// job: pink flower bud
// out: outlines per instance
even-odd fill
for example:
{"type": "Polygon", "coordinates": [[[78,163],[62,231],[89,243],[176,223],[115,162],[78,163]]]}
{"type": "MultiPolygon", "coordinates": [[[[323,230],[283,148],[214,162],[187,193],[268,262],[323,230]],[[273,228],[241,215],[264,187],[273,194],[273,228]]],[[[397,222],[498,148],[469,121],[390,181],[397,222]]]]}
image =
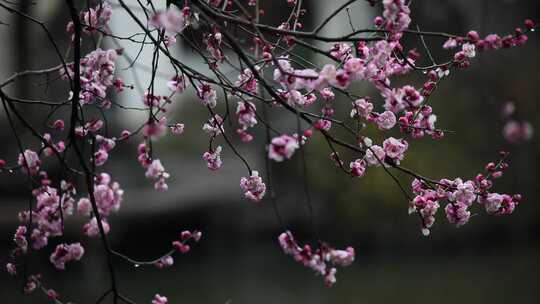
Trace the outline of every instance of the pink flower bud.
{"type": "Polygon", "coordinates": [[[200,231],[194,231],[193,234],[193,239],[197,242],[201,239],[202,235],[202,232],[200,231]]]}
{"type": "Polygon", "coordinates": [[[181,239],[182,241],[186,241],[188,239],[192,237],[192,233],[190,231],[186,230],[181,232],[181,239]]]}
{"type": "Polygon", "coordinates": [[[179,248],[180,252],[184,254],[188,252],[189,252],[190,248],[190,246],[186,244],[182,244],[179,248]]]}
{"type": "Polygon", "coordinates": [[[53,128],[61,131],[64,129],[65,125],[63,120],[59,119],[55,121],[52,126],[53,128]]]}
{"type": "Polygon", "coordinates": [[[475,31],[470,31],[467,33],[467,37],[471,42],[475,42],[479,40],[479,34],[475,31]]]}
{"type": "Polygon", "coordinates": [[[525,27],[530,30],[534,28],[535,26],[535,25],[534,21],[530,19],[526,19],[524,22],[525,27]]]}

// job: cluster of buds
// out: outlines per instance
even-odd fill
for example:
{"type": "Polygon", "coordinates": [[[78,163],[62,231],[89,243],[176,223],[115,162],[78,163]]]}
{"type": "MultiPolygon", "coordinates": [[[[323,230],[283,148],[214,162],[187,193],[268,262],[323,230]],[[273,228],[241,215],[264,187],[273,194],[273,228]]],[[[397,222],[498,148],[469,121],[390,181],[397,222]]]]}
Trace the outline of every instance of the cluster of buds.
{"type": "Polygon", "coordinates": [[[197,230],[191,231],[185,230],[180,233],[180,239],[172,242],[172,244],[174,248],[178,251],[182,253],[186,253],[190,251],[190,245],[187,243],[191,240],[193,240],[198,243],[202,236],[202,232],[197,230]]]}
{"type": "Polygon", "coordinates": [[[179,240],[172,241],[173,250],[167,254],[163,256],[153,263],[154,266],[159,269],[170,267],[174,264],[174,259],[172,256],[173,253],[178,252],[184,254],[190,251],[191,247],[188,243],[191,240],[198,242],[202,236],[202,232],[194,230],[194,231],[185,230],[180,233],[179,240]]]}

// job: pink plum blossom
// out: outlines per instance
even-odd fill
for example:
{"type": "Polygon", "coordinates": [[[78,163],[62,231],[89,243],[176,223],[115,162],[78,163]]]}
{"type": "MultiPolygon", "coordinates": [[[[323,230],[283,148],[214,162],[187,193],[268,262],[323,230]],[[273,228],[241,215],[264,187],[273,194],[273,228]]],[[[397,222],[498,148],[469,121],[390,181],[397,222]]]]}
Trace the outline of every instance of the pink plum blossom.
{"type": "Polygon", "coordinates": [[[259,175],[258,171],[252,171],[250,177],[242,177],[240,181],[240,186],[245,193],[245,197],[255,202],[261,201],[266,192],[266,186],[259,175]]]}
{"type": "Polygon", "coordinates": [[[396,139],[392,137],[386,139],[383,143],[383,147],[385,154],[386,152],[386,157],[390,158],[391,159],[397,164],[399,164],[402,159],[403,161],[405,151],[408,149],[408,144],[405,140],[401,139],[396,139]]]}
{"type": "Polygon", "coordinates": [[[22,167],[23,171],[32,175],[33,175],[37,174],[40,168],[41,162],[37,153],[29,149],[26,149],[23,154],[19,154],[18,161],[18,165],[22,167]]]}
{"type": "Polygon", "coordinates": [[[385,111],[376,118],[376,123],[379,129],[382,130],[388,130],[394,127],[396,123],[396,117],[394,113],[389,111],[385,111]]]}
{"type": "MultiPolygon", "coordinates": [[[[97,237],[100,235],[100,231],[98,225],[98,223],[96,217],[93,217],[90,221],[83,226],[83,230],[84,234],[90,237],[97,237]]],[[[102,226],[105,234],[108,234],[110,230],[110,226],[106,220],[101,220],[102,226]]]]}
{"type": "Polygon", "coordinates": [[[218,146],[212,151],[208,151],[203,154],[202,158],[207,162],[207,166],[210,170],[215,171],[221,168],[222,163],[221,156],[222,147],[218,146]]]}
{"type": "Polygon", "coordinates": [[[223,130],[224,130],[223,121],[222,117],[217,114],[215,116],[210,118],[203,126],[203,131],[210,135],[210,136],[215,137],[218,135],[222,134],[223,130]]]}
{"type": "Polygon", "coordinates": [[[167,304],[168,302],[168,301],[167,297],[161,296],[158,294],[157,293],[154,297],[153,301],[152,299],[152,304],[167,304]]]}
{"type": "Polygon", "coordinates": [[[250,102],[238,102],[237,107],[236,113],[238,116],[238,122],[245,128],[253,127],[257,124],[256,113],[255,115],[256,108],[254,104],[250,102]]]}
{"type": "Polygon", "coordinates": [[[185,90],[186,86],[186,84],[185,80],[183,76],[175,75],[167,82],[167,86],[170,90],[174,92],[181,93],[185,90]]]}
{"type": "Polygon", "coordinates": [[[7,263],[6,266],[6,270],[10,275],[15,276],[17,273],[16,267],[15,265],[11,263],[7,263]]]}
{"type": "Polygon", "coordinates": [[[366,163],[364,160],[358,159],[355,161],[350,163],[351,175],[358,177],[362,177],[364,175],[366,168],[366,163]]]}
{"type": "Polygon", "coordinates": [[[182,123],[175,123],[175,124],[169,127],[171,131],[172,134],[179,135],[183,133],[184,131],[185,125],[182,123]]]}
{"type": "Polygon", "coordinates": [[[464,203],[459,201],[456,203],[450,203],[446,205],[445,210],[446,215],[449,222],[459,227],[467,223],[468,222],[471,215],[471,212],[467,210],[468,206],[464,203]]]}
{"type": "Polygon", "coordinates": [[[145,174],[146,178],[152,179],[156,181],[155,182],[154,188],[157,190],[166,191],[168,188],[167,184],[164,181],[170,177],[169,173],[166,172],[164,167],[159,159],[154,159],[148,168],[145,174]]]}
{"type": "Polygon", "coordinates": [[[278,137],[273,138],[268,149],[268,157],[278,162],[284,161],[286,159],[290,159],[294,153],[297,148],[298,150],[299,146],[297,139],[291,136],[285,134],[278,137]]]}
{"type": "Polygon", "coordinates": [[[355,100],[352,104],[353,108],[350,114],[351,117],[361,117],[366,119],[370,115],[374,108],[373,104],[369,102],[367,98],[363,98],[355,100]]]}
{"type": "Polygon", "coordinates": [[[78,243],[74,243],[72,244],[61,244],[56,247],[55,251],[51,254],[50,259],[51,263],[53,263],[56,268],[60,270],[65,270],[65,264],[72,261],[77,261],[81,259],[84,254],[84,248],[78,243]]]}
{"type": "Polygon", "coordinates": [[[163,117],[158,120],[152,119],[151,121],[146,123],[143,128],[143,135],[146,137],[155,137],[155,138],[164,136],[166,134],[167,128],[167,121],[166,117],[163,117]]]}
{"type": "Polygon", "coordinates": [[[198,89],[198,95],[201,100],[202,104],[211,108],[215,108],[217,104],[217,94],[215,90],[208,85],[206,84],[202,84],[198,89]]]}

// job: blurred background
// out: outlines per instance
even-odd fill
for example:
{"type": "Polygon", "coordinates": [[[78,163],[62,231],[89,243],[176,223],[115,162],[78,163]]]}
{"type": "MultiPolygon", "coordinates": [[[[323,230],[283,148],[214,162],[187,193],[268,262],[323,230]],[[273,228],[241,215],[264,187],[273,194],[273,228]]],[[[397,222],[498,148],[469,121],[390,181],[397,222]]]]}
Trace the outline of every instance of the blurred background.
{"type": "MultiPolygon", "coordinates": [[[[272,164],[278,208],[286,227],[292,230],[302,243],[316,243],[315,235],[339,248],[353,245],[358,255],[351,267],[338,269],[337,284],[332,288],[324,288],[322,280],[281,252],[276,238],[283,230],[268,199],[256,205],[243,199],[238,180],[246,173],[243,165],[224,144],[223,167],[219,172],[209,172],[201,156],[209,143],[200,128],[207,116],[191,90],[175,98],[168,120],[186,123],[186,132],[180,136],[169,136],[156,143],[155,150],[171,175],[168,193],[157,193],[137,162],[136,147],[140,139],[118,145],[104,169],[125,189],[122,210],[110,217],[112,247],[135,258],[148,259],[164,254],[182,229],[203,230],[203,238],[188,254],[176,257],[174,267],[162,270],[151,267],[135,267],[116,259],[120,290],[140,303],[148,303],[155,293],[166,295],[171,303],[413,303],[428,301],[440,303],[538,303],[540,299],[537,280],[540,269],[540,204],[540,191],[535,176],[540,168],[538,136],[520,145],[509,145],[501,135],[505,122],[500,113],[504,102],[513,101],[516,106],[515,119],[528,121],[535,127],[540,126],[539,105],[540,36],[532,32],[524,47],[479,54],[470,69],[453,73],[443,81],[432,97],[431,104],[438,115],[438,127],[455,131],[437,142],[428,138],[412,142],[403,165],[432,178],[474,177],[487,162],[496,160],[500,149],[511,151],[510,168],[496,186],[498,193],[523,193],[524,199],[512,217],[491,217],[479,209],[468,224],[458,229],[447,223],[441,208],[430,238],[421,235],[417,216],[407,216],[407,201],[393,182],[380,168],[369,169],[362,180],[345,176],[328,161],[329,151],[322,137],[317,136],[306,146],[307,178],[314,211],[313,222],[309,215],[299,153],[289,161],[272,164]]],[[[540,22],[540,2],[531,0],[447,0],[423,1],[412,1],[412,17],[422,30],[464,34],[472,28],[484,36],[490,33],[509,34],[527,18],[540,22]]],[[[74,215],[66,224],[66,241],[82,241],[87,251],[81,263],[71,263],[64,272],[58,272],[48,261],[52,245],[31,256],[31,271],[42,273],[48,287],[56,289],[63,299],[92,304],[109,286],[105,257],[99,240],[81,237],[84,219],[74,215]]],[[[0,25],[0,82],[17,71],[50,67],[58,63],[52,48],[39,28],[0,9],[0,20],[9,25],[0,25]]],[[[0,177],[0,260],[3,266],[13,246],[12,237],[18,224],[17,213],[25,208],[27,195],[24,175],[1,172],[0,177]]],[[[63,51],[68,48],[69,39],[64,30],[69,16],[63,0],[15,1],[19,9],[45,22],[63,51]]],[[[9,94],[22,98],[66,99],[67,85],[60,80],[46,86],[46,77],[22,80],[8,87],[9,94]]],[[[148,85],[151,48],[144,48],[133,72],[125,70],[131,63],[122,58],[117,61],[117,70],[128,84],[144,88],[148,85]]],[[[0,297],[3,303],[46,303],[42,294],[22,296],[20,280],[0,271],[0,297]]],[[[118,136],[123,128],[132,129],[143,122],[146,114],[114,108],[107,111],[109,136],[118,136]]],[[[0,157],[12,164],[16,162],[17,148],[3,111],[0,115],[0,157]]],[[[310,29],[334,7],[346,1],[308,1],[304,27],[310,29]]],[[[254,168],[264,171],[264,129],[259,128],[254,144],[239,146],[254,168]]],[[[351,19],[358,28],[368,26],[380,10],[360,1],[351,7],[351,19]]],[[[277,26],[288,12],[284,1],[262,1],[266,14],[263,21],[277,26]]],[[[128,35],[138,30],[113,0],[115,8],[111,26],[114,32],[128,35]]],[[[173,50],[181,60],[204,71],[203,62],[180,41],[173,50]]],[[[46,109],[19,106],[20,110],[42,130],[53,120],[46,121],[46,109]]],[[[296,131],[294,117],[285,117],[278,109],[270,114],[271,121],[283,130],[296,131]]],[[[140,106],[142,93],[135,88],[113,98],[120,104],[140,106]]],[[[102,48],[124,47],[128,56],[136,58],[138,46],[105,39],[102,48]]],[[[440,63],[453,54],[440,49],[443,39],[426,40],[440,63]]],[[[328,35],[348,31],[349,25],[344,14],[325,30],[328,35]]],[[[172,72],[168,63],[164,61],[160,64],[158,88],[166,93],[165,82],[172,72]]],[[[423,74],[412,74],[393,83],[398,85],[406,82],[421,86],[425,78],[423,74]]],[[[355,93],[381,99],[369,85],[359,85],[352,89],[355,93]]],[[[351,107],[348,101],[339,99],[335,102],[339,118],[345,116],[351,107]]],[[[59,173],[52,159],[43,164],[54,179],[59,173]]],[[[26,146],[36,148],[39,144],[20,128],[26,146]]],[[[403,40],[406,47],[421,45],[416,36],[403,40]]],[[[376,141],[384,139],[370,128],[368,132],[376,141]]],[[[398,176],[407,185],[411,182],[407,176],[398,176]]],[[[86,43],[85,52],[91,51],[91,43],[86,43]]],[[[60,110],[54,119],[66,115],[60,110]]],[[[429,65],[427,58],[421,59],[422,64],[429,65]]],[[[353,156],[342,151],[346,159],[353,156]]]]}

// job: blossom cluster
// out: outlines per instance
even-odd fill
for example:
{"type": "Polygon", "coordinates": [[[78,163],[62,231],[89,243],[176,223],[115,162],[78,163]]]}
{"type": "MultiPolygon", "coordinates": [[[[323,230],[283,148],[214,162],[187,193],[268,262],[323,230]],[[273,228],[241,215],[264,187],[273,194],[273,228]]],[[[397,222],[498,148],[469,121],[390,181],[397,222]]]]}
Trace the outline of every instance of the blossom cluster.
{"type": "Polygon", "coordinates": [[[155,186],[154,184],[155,189],[163,191],[165,191],[168,189],[168,185],[166,184],[165,180],[169,178],[170,175],[165,170],[159,159],[154,159],[150,165],[147,168],[145,175],[148,178],[155,180],[155,186]]]}
{"type": "Polygon", "coordinates": [[[442,200],[447,202],[444,209],[447,219],[451,223],[459,227],[465,224],[470,220],[471,214],[470,209],[474,203],[483,207],[488,214],[495,215],[507,215],[512,214],[515,208],[523,197],[519,194],[513,195],[495,193],[491,190],[493,186],[494,179],[500,178],[508,167],[508,163],[504,162],[508,152],[501,152],[503,159],[497,164],[490,162],[485,167],[486,173],[479,173],[474,179],[464,181],[460,178],[451,179],[440,179],[434,186],[428,182],[416,179],[412,183],[412,191],[416,195],[409,205],[409,213],[418,213],[422,220],[422,233],[426,236],[430,234],[430,229],[433,225],[435,221],[435,216],[442,200]]]}
{"type": "Polygon", "coordinates": [[[62,181],[60,190],[51,186],[51,182],[47,177],[46,172],[40,172],[41,186],[33,190],[32,193],[35,198],[36,202],[35,208],[30,211],[24,211],[19,213],[19,219],[22,225],[17,228],[13,239],[16,245],[13,254],[15,256],[27,253],[30,241],[32,245],[32,249],[37,250],[44,248],[48,244],[49,238],[63,235],[63,218],[72,215],[75,201],[74,196],[76,192],[75,188],[69,183],[62,181]],[[30,240],[26,239],[29,235],[30,240]]]}
{"type": "Polygon", "coordinates": [[[222,148],[221,146],[217,146],[216,148],[211,151],[208,151],[203,154],[202,158],[207,162],[207,166],[210,170],[215,171],[221,168],[222,164],[221,155],[222,148]]]}
{"type": "Polygon", "coordinates": [[[251,176],[247,177],[242,177],[240,181],[240,186],[245,193],[245,197],[253,201],[257,202],[261,200],[264,196],[266,192],[266,186],[259,175],[258,171],[252,171],[251,176]]]}
{"type": "MultiPolygon", "coordinates": [[[[450,38],[443,44],[443,48],[450,49],[457,47],[458,45],[462,45],[462,50],[457,53],[454,57],[464,59],[465,56],[470,58],[475,57],[475,50],[481,51],[496,50],[503,48],[508,48],[522,45],[528,41],[528,37],[522,28],[516,27],[513,35],[511,34],[501,37],[497,34],[489,34],[482,39],[481,38],[477,31],[469,31],[465,37],[460,37],[450,38]]],[[[533,29],[535,25],[531,20],[527,19],[524,24],[527,30],[533,29]]]]}
{"type": "Polygon", "coordinates": [[[295,239],[290,231],[281,233],[278,239],[283,252],[293,256],[296,261],[311,269],[323,277],[326,286],[332,286],[336,281],[337,266],[344,267],[348,266],[354,261],[355,255],[355,250],[351,246],[343,250],[334,249],[326,244],[321,242],[318,248],[314,249],[309,245],[300,246],[295,239]]]}
{"type": "Polygon", "coordinates": [[[61,244],[57,246],[55,250],[50,257],[50,260],[54,265],[57,269],[64,270],[65,268],[65,264],[72,261],[77,261],[81,259],[84,254],[84,250],[80,243],[75,243],[73,244],[61,244]]]}
{"type": "MultiPolygon", "coordinates": [[[[397,139],[393,137],[390,137],[384,140],[383,146],[373,145],[370,138],[365,137],[363,140],[366,151],[363,158],[352,161],[349,166],[351,175],[357,177],[363,177],[368,166],[373,166],[377,167],[382,165],[387,166],[392,166],[399,165],[404,158],[409,144],[403,139],[397,139]]],[[[342,166],[339,162],[337,165],[342,166]]]]}
{"type": "Polygon", "coordinates": [[[107,138],[103,136],[99,135],[96,135],[96,138],[97,150],[94,154],[94,161],[96,166],[101,166],[105,164],[109,157],[109,153],[115,148],[116,144],[116,140],[113,138],[107,138]]]}
{"type": "Polygon", "coordinates": [[[336,59],[342,61],[342,67],[337,67],[332,64],[325,64],[319,72],[312,69],[302,69],[298,70],[293,68],[288,57],[277,58],[278,67],[274,69],[274,80],[280,83],[282,88],[279,92],[282,97],[289,105],[297,107],[306,107],[315,103],[318,98],[316,94],[317,91],[324,102],[322,113],[323,118],[314,125],[316,129],[329,131],[332,125],[331,118],[334,112],[331,101],[335,97],[331,88],[346,89],[354,81],[366,80],[370,82],[379,90],[384,102],[385,111],[381,113],[376,113],[369,97],[357,99],[353,102],[351,117],[362,119],[375,123],[380,130],[388,130],[394,127],[398,120],[397,116],[402,110],[415,111],[415,121],[409,121],[410,117],[404,118],[407,122],[407,126],[421,125],[421,127],[414,127],[415,130],[425,130],[429,133],[435,133],[434,121],[436,116],[432,114],[419,113],[424,97],[419,91],[410,85],[394,88],[390,86],[390,76],[408,73],[413,69],[404,62],[414,63],[414,55],[404,59],[400,59],[393,56],[394,50],[403,48],[398,41],[391,41],[381,40],[370,46],[365,43],[358,43],[357,48],[358,58],[351,53],[351,46],[344,43],[334,46],[331,52],[336,59]]]}
{"type": "MultiPolygon", "coordinates": [[[[118,55],[122,53],[122,50],[113,50],[115,49],[103,50],[99,48],[90,53],[80,60],[80,68],[81,90],[79,100],[85,104],[90,104],[97,100],[101,106],[108,109],[111,105],[111,101],[107,99],[107,89],[110,87],[118,88],[118,79],[115,79],[114,74],[118,55]]],[[[74,68],[73,64],[67,64],[67,71],[62,71],[61,75],[64,80],[74,79],[74,68]]]]}
{"type": "Polygon", "coordinates": [[[400,33],[408,28],[408,27],[411,22],[410,13],[410,8],[406,5],[405,0],[383,0],[383,4],[384,8],[383,15],[384,20],[382,19],[376,19],[376,25],[381,22],[385,29],[393,33],[400,33]]]}
{"type": "Polygon", "coordinates": [[[170,175],[165,169],[160,159],[152,159],[150,155],[150,150],[144,142],[139,145],[137,150],[138,156],[137,158],[141,166],[146,169],[145,173],[145,177],[154,181],[154,189],[162,191],[168,191],[168,186],[166,182],[170,175]]]}
{"type": "MultiPolygon", "coordinates": [[[[117,182],[112,180],[109,174],[105,173],[101,173],[95,177],[94,182],[95,182],[93,196],[96,206],[101,218],[101,223],[105,233],[109,233],[110,227],[107,218],[112,212],[116,212],[120,209],[123,198],[124,191],[120,188],[120,184],[117,182]]],[[[97,237],[100,233],[98,223],[94,213],[91,198],[87,197],[81,197],[77,203],[77,212],[81,215],[91,217],[90,221],[83,226],[84,233],[90,237],[97,237]]]]}

